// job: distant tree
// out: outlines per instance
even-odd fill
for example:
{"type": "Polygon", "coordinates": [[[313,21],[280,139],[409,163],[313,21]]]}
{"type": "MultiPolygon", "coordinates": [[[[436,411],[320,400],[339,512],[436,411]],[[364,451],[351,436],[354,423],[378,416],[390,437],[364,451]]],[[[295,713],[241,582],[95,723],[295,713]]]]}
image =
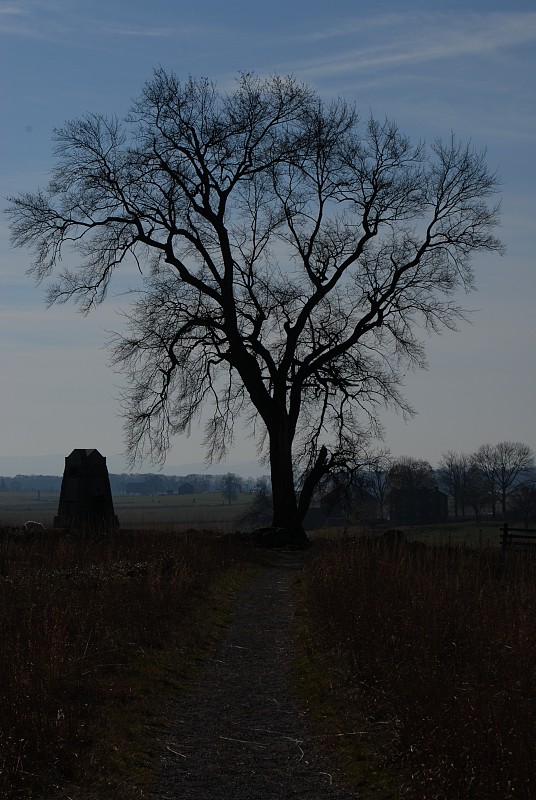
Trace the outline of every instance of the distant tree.
{"type": "Polygon", "coordinates": [[[475,470],[478,471],[481,480],[486,489],[493,517],[496,517],[496,507],[498,495],[498,465],[496,447],[490,444],[483,444],[471,457],[471,463],[475,470]]]}
{"type": "Polygon", "coordinates": [[[147,454],[154,460],[164,459],[172,436],[189,431],[207,405],[213,410],[205,431],[209,458],[222,458],[232,440],[234,421],[248,419],[266,444],[273,494],[273,525],[287,529],[289,538],[304,538],[302,522],[318,482],[329,472],[340,469],[339,452],[360,438],[364,427],[378,430],[377,409],[383,404],[412,412],[400,392],[401,375],[424,364],[424,351],[415,331],[452,327],[464,315],[453,299],[458,288],[472,289],[471,255],[501,249],[492,232],[499,211],[488,200],[497,190],[497,178],[486,169],[484,156],[450,136],[446,141],[413,145],[390,120],[360,122],[356,111],[339,99],[325,106],[312,89],[289,78],[240,75],[235,90],[223,95],[207,79],[182,82],[160,68],[144,89],[124,123],[93,114],[68,122],[55,133],[56,166],[47,190],[14,197],[10,209],[14,245],[33,248],[36,257],[32,272],[39,281],[60,270],[48,293],[49,303],[77,300],[85,313],[104,300],[115,272],[134,264],[140,274],[127,330],[114,338],[114,364],[128,376],[124,400],[127,448],[133,457],[147,454]]]}
{"type": "Polygon", "coordinates": [[[195,493],[195,486],[192,482],[185,480],[180,481],[178,488],[178,494],[182,495],[193,494],[195,493]]]}
{"type": "Polygon", "coordinates": [[[379,464],[387,451],[374,452],[372,436],[363,433],[359,442],[349,445],[338,453],[340,468],[329,473],[319,482],[317,489],[316,496],[321,506],[330,509],[338,505],[347,518],[354,517],[363,511],[368,490],[368,471],[379,464]]]}
{"type": "Polygon", "coordinates": [[[393,487],[410,491],[414,491],[424,489],[433,489],[437,488],[437,483],[435,474],[432,466],[428,461],[422,460],[407,456],[404,456],[393,462],[389,471],[389,481],[393,487]]]}
{"type": "Polygon", "coordinates": [[[520,442],[503,441],[496,445],[486,444],[481,446],[472,458],[473,463],[481,472],[486,482],[490,497],[492,508],[492,516],[496,515],[496,501],[500,498],[502,514],[506,514],[508,496],[520,482],[530,477],[534,468],[534,455],[530,447],[520,442]]]}
{"type": "Polygon", "coordinates": [[[214,490],[215,476],[211,475],[203,474],[205,475],[197,475],[194,484],[197,492],[205,493],[210,492],[214,490]]]}
{"type": "Polygon", "coordinates": [[[534,453],[526,443],[505,441],[497,444],[498,481],[501,503],[502,513],[505,514],[507,509],[507,497],[522,483],[533,477],[534,465],[534,453]]]}
{"type": "Polygon", "coordinates": [[[230,472],[223,476],[222,483],[222,492],[229,505],[237,498],[237,494],[241,488],[241,480],[239,476],[230,472]]]}
{"type": "Polygon", "coordinates": [[[159,474],[151,473],[139,475],[139,478],[143,480],[145,488],[147,494],[155,495],[166,491],[166,484],[165,477],[159,474]]]}
{"type": "Polygon", "coordinates": [[[490,506],[489,482],[484,473],[472,462],[467,472],[465,486],[466,501],[472,508],[477,520],[480,520],[483,510],[490,506]]]}
{"type": "Polygon", "coordinates": [[[349,517],[357,502],[358,502],[360,483],[355,472],[341,470],[330,474],[320,487],[319,496],[320,506],[327,512],[331,512],[337,507],[347,519],[349,517]]]}
{"type": "Polygon", "coordinates": [[[380,518],[385,518],[386,514],[386,503],[389,490],[391,486],[390,476],[390,472],[393,465],[393,460],[389,451],[385,450],[380,452],[374,460],[369,464],[365,474],[365,480],[364,485],[367,492],[377,501],[379,514],[380,518]]]}
{"type": "Polygon", "coordinates": [[[272,506],[272,499],[271,492],[268,480],[264,477],[256,480],[253,492],[253,501],[249,509],[240,520],[240,525],[252,528],[256,528],[269,526],[271,520],[272,506]]]}
{"type": "Polygon", "coordinates": [[[253,486],[252,493],[258,496],[267,496],[271,494],[271,492],[268,478],[265,476],[256,479],[253,486]]]}
{"type": "Polygon", "coordinates": [[[448,451],[442,455],[438,468],[438,477],[441,484],[453,498],[454,506],[454,513],[457,518],[460,510],[462,516],[465,516],[466,510],[466,495],[467,476],[470,468],[470,457],[465,454],[452,451],[448,451]]]}
{"type": "Polygon", "coordinates": [[[250,476],[246,477],[242,477],[241,482],[242,492],[247,493],[252,493],[253,495],[256,483],[256,479],[250,476]]]}

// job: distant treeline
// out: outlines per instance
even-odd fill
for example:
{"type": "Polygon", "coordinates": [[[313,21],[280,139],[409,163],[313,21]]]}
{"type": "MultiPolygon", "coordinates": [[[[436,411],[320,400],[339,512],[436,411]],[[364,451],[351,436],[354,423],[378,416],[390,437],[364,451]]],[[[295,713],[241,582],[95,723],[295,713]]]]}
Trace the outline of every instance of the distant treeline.
{"type": "MultiPolygon", "coordinates": [[[[229,482],[229,477],[232,476],[234,485],[239,489],[245,492],[253,492],[259,489],[261,485],[268,486],[268,479],[251,477],[241,478],[231,473],[224,475],[198,474],[191,474],[184,476],[172,476],[152,473],[144,474],[109,474],[112,493],[116,495],[151,495],[172,493],[173,494],[188,494],[224,491],[229,482]]],[[[60,492],[62,477],[50,475],[19,475],[13,477],[5,476],[0,476],[0,492],[34,491],[53,492],[60,492]]]]}

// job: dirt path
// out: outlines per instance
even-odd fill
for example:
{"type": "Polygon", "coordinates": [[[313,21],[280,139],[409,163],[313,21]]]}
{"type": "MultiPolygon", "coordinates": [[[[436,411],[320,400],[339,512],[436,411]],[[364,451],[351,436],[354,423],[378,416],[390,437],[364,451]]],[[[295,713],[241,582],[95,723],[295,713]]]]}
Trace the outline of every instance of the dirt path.
{"type": "Polygon", "coordinates": [[[292,655],[292,624],[293,616],[291,586],[301,565],[299,555],[282,553],[276,558],[274,567],[265,569],[235,601],[235,616],[218,649],[206,664],[191,691],[183,697],[174,710],[174,720],[158,788],[152,798],[160,800],[284,800],[290,798],[354,800],[359,796],[342,787],[339,773],[324,757],[291,693],[289,672],[292,655]]]}

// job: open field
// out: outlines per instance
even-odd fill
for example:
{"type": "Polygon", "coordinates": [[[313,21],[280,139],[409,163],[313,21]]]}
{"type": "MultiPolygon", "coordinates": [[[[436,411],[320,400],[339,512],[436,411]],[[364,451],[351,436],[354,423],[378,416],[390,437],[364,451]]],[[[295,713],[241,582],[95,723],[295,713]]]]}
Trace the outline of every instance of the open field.
{"type": "MultiPolygon", "coordinates": [[[[114,496],[114,507],[121,526],[128,528],[144,528],[156,526],[161,529],[181,529],[185,525],[204,527],[219,525],[226,528],[236,527],[252,503],[252,494],[238,493],[230,506],[220,492],[183,495],[114,496]]],[[[30,519],[43,523],[47,527],[51,527],[58,509],[59,492],[30,492],[0,492],[0,525],[20,525],[30,519]]]]}
{"type": "MultiPolygon", "coordinates": [[[[180,530],[187,526],[202,529],[217,526],[223,530],[230,531],[245,527],[241,521],[253,502],[252,494],[238,493],[230,506],[220,492],[180,495],[114,496],[114,507],[122,528],[153,528],[171,530],[180,530]]],[[[408,540],[421,541],[428,545],[445,544],[452,546],[463,545],[470,547],[498,547],[500,542],[500,521],[478,521],[462,522],[452,521],[438,525],[401,527],[408,540]]],[[[0,525],[18,526],[31,519],[42,523],[47,527],[51,527],[58,508],[59,492],[0,492],[0,525]]],[[[378,529],[370,529],[361,525],[347,528],[337,527],[308,532],[309,538],[332,538],[336,540],[366,535],[374,537],[382,532],[378,529]]]]}
{"type": "Polygon", "coordinates": [[[58,509],[59,493],[49,492],[23,491],[25,492],[0,492],[0,525],[19,525],[30,519],[41,522],[48,527],[52,525],[53,518],[58,509]]]}

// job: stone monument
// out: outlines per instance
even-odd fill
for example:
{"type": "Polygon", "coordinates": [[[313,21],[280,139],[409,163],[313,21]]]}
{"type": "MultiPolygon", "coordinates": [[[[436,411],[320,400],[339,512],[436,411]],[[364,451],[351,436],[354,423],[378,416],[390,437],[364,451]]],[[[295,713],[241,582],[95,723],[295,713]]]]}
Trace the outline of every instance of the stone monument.
{"type": "Polygon", "coordinates": [[[104,531],[116,529],[120,526],[114,510],[106,459],[97,449],[75,449],[65,460],[65,467],[62,481],[58,513],[54,520],[54,527],[70,527],[104,531]]]}

